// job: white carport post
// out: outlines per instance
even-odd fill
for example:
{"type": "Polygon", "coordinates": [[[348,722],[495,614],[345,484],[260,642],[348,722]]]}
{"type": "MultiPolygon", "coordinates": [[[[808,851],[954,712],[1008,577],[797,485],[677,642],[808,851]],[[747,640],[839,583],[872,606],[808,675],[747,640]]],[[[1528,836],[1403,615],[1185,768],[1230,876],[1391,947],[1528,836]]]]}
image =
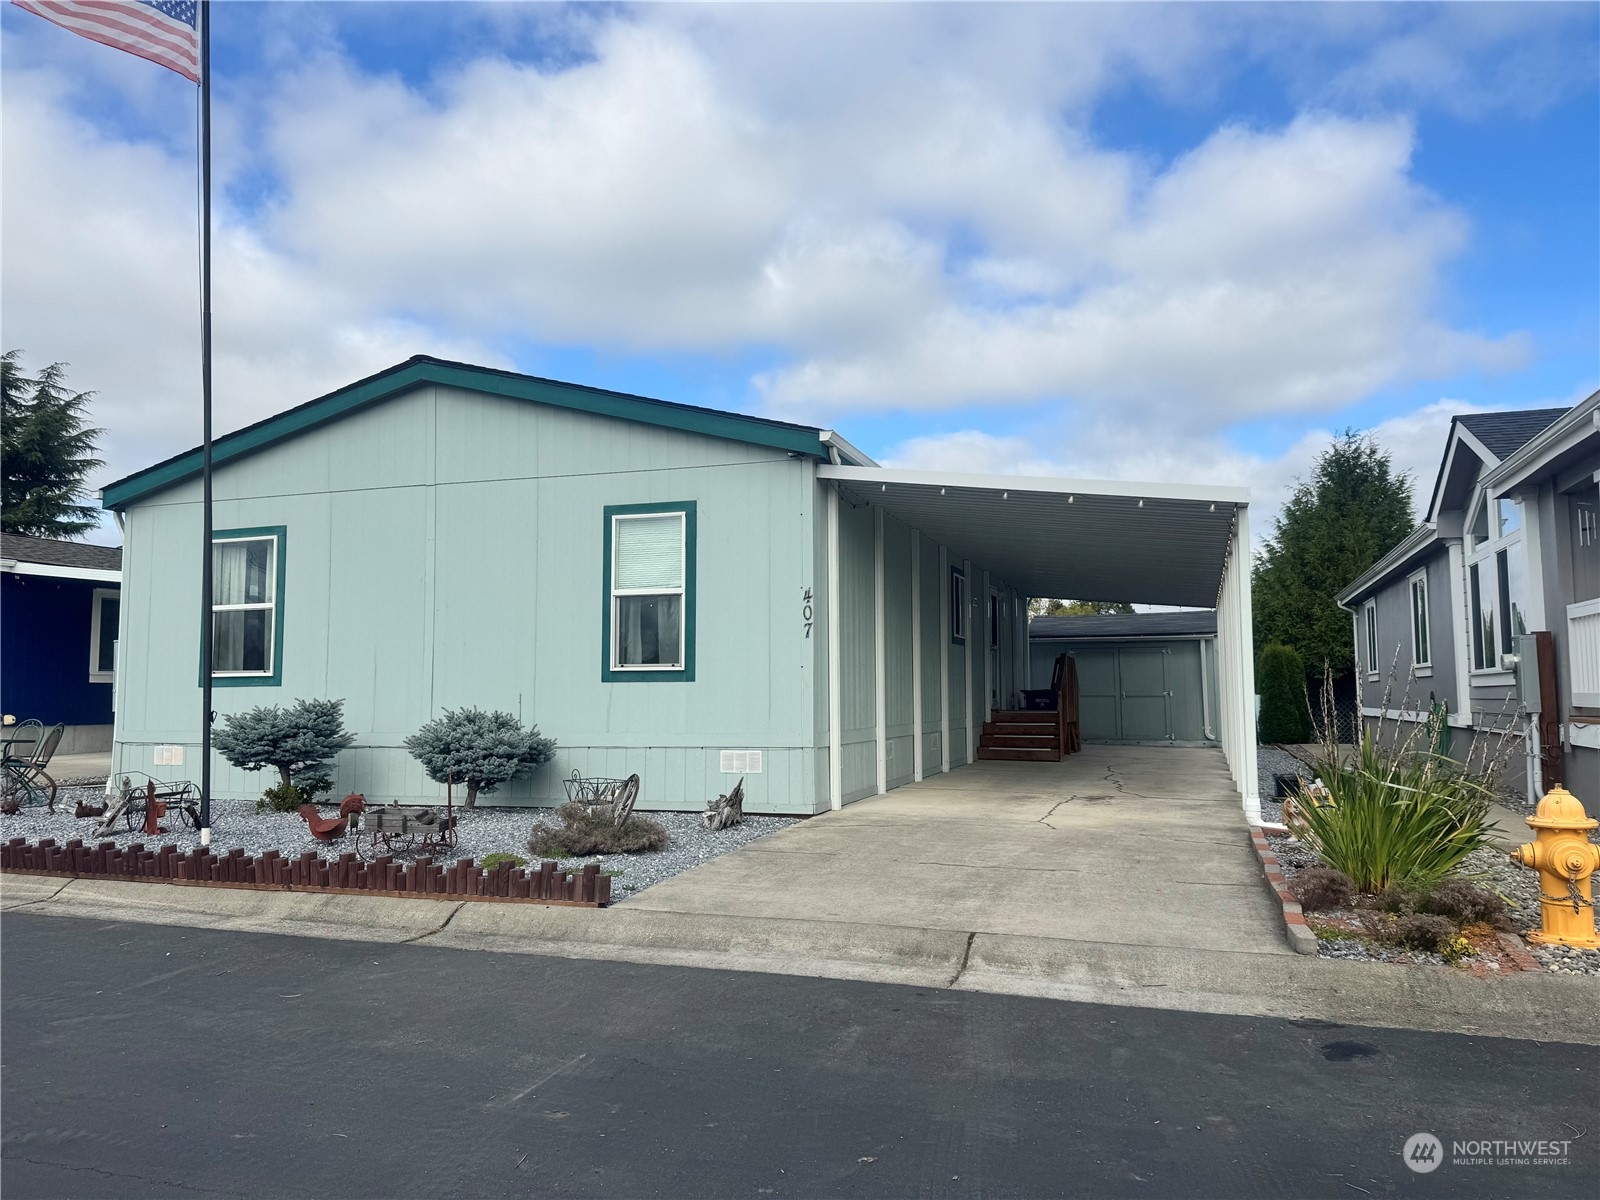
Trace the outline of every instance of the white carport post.
{"type": "Polygon", "coordinates": [[[884,513],[882,508],[874,508],[874,553],[875,741],[876,778],[877,794],[882,795],[887,792],[886,684],[887,677],[884,554],[884,513]]]}
{"type": "Polygon", "coordinates": [[[840,810],[842,806],[842,715],[840,584],[839,492],[836,484],[827,490],[827,581],[826,612],[828,645],[829,801],[831,810],[840,810]]]}
{"type": "Polygon", "coordinates": [[[951,766],[949,743],[950,729],[949,675],[950,657],[950,604],[952,592],[947,549],[941,544],[939,555],[939,581],[936,593],[939,597],[939,638],[938,649],[940,673],[940,773],[949,773],[951,766]]]}
{"type": "Polygon", "coordinates": [[[1226,554],[1225,571],[1217,602],[1217,649],[1220,698],[1219,722],[1224,752],[1248,822],[1254,825],[1262,822],[1257,774],[1251,585],[1251,557],[1248,509],[1243,503],[1235,508],[1235,523],[1226,554]]]}
{"type": "Polygon", "coordinates": [[[913,528],[911,535],[911,593],[913,736],[913,782],[921,782],[924,777],[924,722],[922,677],[923,673],[923,644],[921,624],[921,533],[913,528]]]}
{"type": "Polygon", "coordinates": [[[973,618],[973,580],[972,563],[970,559],[963,559],[963,567],[965,611],[963,617],[965,666],[963,683],[965,695],[966,763],[971,766],[975,761],[977,734],[977,706],[973,700],[974,678],[973,647],[976,634],[973,618]]]}

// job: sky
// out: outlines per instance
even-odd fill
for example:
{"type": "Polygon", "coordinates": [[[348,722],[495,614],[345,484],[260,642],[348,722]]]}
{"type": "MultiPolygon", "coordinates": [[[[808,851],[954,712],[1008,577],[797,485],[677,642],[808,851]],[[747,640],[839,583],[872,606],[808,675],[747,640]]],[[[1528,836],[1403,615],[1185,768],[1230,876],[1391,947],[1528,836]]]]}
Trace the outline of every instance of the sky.
{"type": "MultiPolygon", "coordinates": [[[[231,3],[214,4],[216,424],[223,433],[421,353],[833,428],[889,466],[1251,486],[1259,535],[1334,431],[1369,428],[1427,492],[1453,412],[1571,405],[1600,386],[1600,8],[1587,4],[713,4],[231,3]]],[[[4,5],[0,29],[0,329],[30,368],[61,360],[106,433],[96,487],[199,443],[196,89],[177,75],[4,5]]]]}

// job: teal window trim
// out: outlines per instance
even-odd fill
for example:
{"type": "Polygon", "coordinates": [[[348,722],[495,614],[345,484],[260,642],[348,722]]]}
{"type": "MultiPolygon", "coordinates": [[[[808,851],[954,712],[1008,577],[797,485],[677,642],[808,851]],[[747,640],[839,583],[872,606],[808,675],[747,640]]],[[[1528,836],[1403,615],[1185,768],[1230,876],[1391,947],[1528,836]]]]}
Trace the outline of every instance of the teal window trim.
{"type": "Polygon", "coordinates": [[[601,682],[694,682],[696,657],[697,555],[697,505],[695,501],[605,506],[604,510],[602,595],[603,599],[601,682]],[[612,629],[615,607],[612,585],[614,518],[618,516],[682,512],[685,520],[685,546],[683,664],[681,668],[641,668],[617,669],[613,664],[612,629]]]}
{"type": "MultiPolygon", "coordinates": [[[[264,675],[212,675],[212,687],[281,687],[282,677],[286,568],[286,526],[271,526],[218,530],[213,530],[213,542],[251,538],[273,537],[276,541],[275,554],[275,577],[272,673],[264,675]]],[[[203,685],[205,673],[209,665],[207,658],[207,639],[201,638],[199,683],[203,685]]],[[[207,613],[208,629],[212,628],[214,617],[207,613]]]]}
{"type": "Polygon", "coordinates": [[[950,576],[947,582],[948,601],[951,613],[950,638],[952,644],[964,645],[966,640],[966,627],[970,619],[970,598],[966,586],[966,577],[963,569],[952,565],[949,569],[950,576]],[[958,615],[960,629],[958,633],[958,615]]]}

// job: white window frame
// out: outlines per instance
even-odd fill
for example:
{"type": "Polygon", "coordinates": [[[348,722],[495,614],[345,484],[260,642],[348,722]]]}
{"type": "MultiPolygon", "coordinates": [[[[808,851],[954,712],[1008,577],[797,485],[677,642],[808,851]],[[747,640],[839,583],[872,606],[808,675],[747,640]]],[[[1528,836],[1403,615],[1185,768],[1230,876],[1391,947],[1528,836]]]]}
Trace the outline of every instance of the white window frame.
{"type": "Polygon", "coordinates": [[[1380,672],[1377,647],[1377,607],[1375,599],[1368,599],[1363,606],[1363,628],[1365,644],[1366,675],[1369,680],[1378,679],[1380,672]]]}
{"type": "Polygon", "coordinates": [[[610,669],[615,672],[646,673],[683,672],[687,670],[688,642],[688,610],[687,591],[688,569],[688,512],[681,510],[612,514],[610,578],[612,582],[609,602],[611,609],[610,669]],[[675,517],[679,522],[680,585],[676,588],[618,588],[615,583],[617,576],[616,555],[622,542],[618,535],[620,522],[643,519],[658,520],[664,517],[675,517]],[[621,609],[620,599],[632,596],[672,596],[679,596],[679,662],[672,664],[620,664],[621,609]]]}
{"type": "MultiPolygon", "coordinates": [[[[1509,559],[1512,547],[1522,547],[1526,518],[1518,499],[1507,497],[1504,501],[1519,506],[1517,528],[1502,535],[1499,503],[1485,489],[1480,491],[1469,511],[1467,543],[1469,547],[1464,563],[1468,629],[1468,676],[1480,684],[1511,679],[1512,673],[1505,661],[1505,641],[1516,637],[1512,617],[1513,609],[1519,605],[1525,610],[1527,597],[1512,597],[1509,573],[1505,591],[1500,586],[1498,555],[1505,553],[1509,559]],[[1493,609],[1495,628],[1491,664],[1479,666],[1479,644],[1482,634],[1482,607],[1486,596],[1493,609]],[[1489,538],[1477,542],[1469,532],[1480,511],[1485,512],[1489,538]],[[1473,584],[1474,574],[1478,581],[1475,604],[1473,584]]],[[[1538,568],[1524,559],[1524,573],[1538,568]]]]}
{"type": "Polygon", "coordinates": [[[1427,571],[1424,567],[1408,577],[1408,608],[1410,616],[1413,672],[1419,675],[1431,675],[1431,647],[1433,624],[1428,606],[1428,586],[1427,571]],[[1423,636],[1419,639],[1418,603],[1419,593],[1423,636]]]}
{"type": "Polygon", "coordinates": [[[271,546],[266,574],[272,593],[272,601],[234,604],[213,604],[211,632],[213,661],[212,675],[214,679],[240,678],[245,679],[270,678],[275,674],[276,666],[278,605],[283,601],[278,592],[278,557],[280,553],[279,536],[275,534],[257,534],[246,536],[213,538],[213,547],[236,543],[267,542],[271,546]],[[218,613],[260,610],[268,611],[265,670],[253,671],[225,671],[215,669],[215,618],[218,613]]]}
{"type": "Polygon", "coordinates": [[[114,683],[115,661],[117,653],[117,643],[113,642],[113,661],[111,670],[105,670],[99,656],[103,601],[107,598],[120,601],[120,590],[97,588],[93,590],[91,621],[88,682],[93,683],[114,683]]]}

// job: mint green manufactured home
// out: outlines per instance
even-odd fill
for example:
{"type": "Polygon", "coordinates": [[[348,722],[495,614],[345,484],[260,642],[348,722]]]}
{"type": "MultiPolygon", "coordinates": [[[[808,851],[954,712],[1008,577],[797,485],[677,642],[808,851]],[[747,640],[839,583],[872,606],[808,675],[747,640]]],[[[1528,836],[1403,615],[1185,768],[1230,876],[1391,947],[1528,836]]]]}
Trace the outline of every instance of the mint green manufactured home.
{"type": "MultiPolygon", "coordinates": [[[[557,803],[566,776],[642,776],[641,808],[696,809],[744,775],[750,811],[811,814],[970,763],[987,714],[1014,706],[1029,681],[1025,604],[1031,593],[1215,605],[1247,649],[1232,666],[1248,671],[1248,571],[1238,566],[1248,497],[1242,491],[923,474],[883,469],[830,431],[426,358],[418,358],[217,440],[215,451],[214,692],[218,714],[305,697],[342,698],[358,744],[338,757],[336,787],[382,801],[434,801],[443,795],[402,747],[404,738],[447,707],[511,710],[559,742],[555,761],[492,795],[502,805],[557,803]]],[[[125,527],[114,768],[173,779],[198,776],[200,647],[200,461],[194,450],[110,485],[102,497],[125,527]]],[[[1225,630],[1218,629],[1222,739],[1247,806],[1254,794],[1253,740],[1239,735],[1249,680],[1237,677],[1230,714],[1225,630]]],[[[254,797],[264,780],[213,762],[216,796],[254,797]]]]}

